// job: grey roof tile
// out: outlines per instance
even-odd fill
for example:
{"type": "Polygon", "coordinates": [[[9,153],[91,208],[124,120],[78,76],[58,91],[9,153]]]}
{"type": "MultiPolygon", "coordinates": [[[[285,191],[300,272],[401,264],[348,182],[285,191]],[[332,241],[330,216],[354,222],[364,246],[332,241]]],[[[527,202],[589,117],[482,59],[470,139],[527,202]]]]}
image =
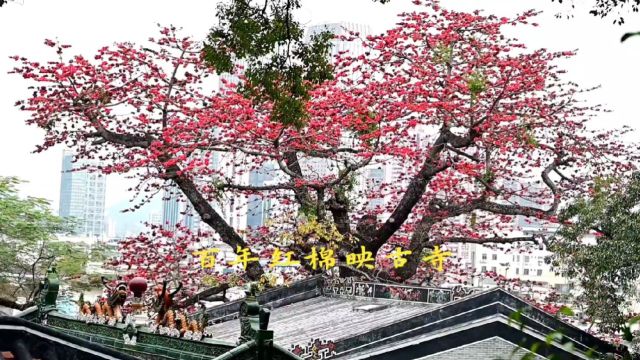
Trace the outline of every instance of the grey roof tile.
{"type": "MultiPolygon", "coordinates": [[[[321,296],[277,308],[272,311],[269,325],[269,329],[274,331],[275,342],[287,348],[291,345],[308,343],[311,339],[329,340],[334,341],[355,335],[365,333],[369,330],[397,322],[405,318],[428,312],[434,305],[415,303],[407,303],[395,302],[385,309],[369,312],[365,312],[353,310],[354,307],[371,304],[373,301],[363,300],[355,300],[321,296]]],[[[238,339],[240,331],[240,325],[238,321],[228,321],[214,325],[213,332],[215,339],[234,342],[238,339]]]]}

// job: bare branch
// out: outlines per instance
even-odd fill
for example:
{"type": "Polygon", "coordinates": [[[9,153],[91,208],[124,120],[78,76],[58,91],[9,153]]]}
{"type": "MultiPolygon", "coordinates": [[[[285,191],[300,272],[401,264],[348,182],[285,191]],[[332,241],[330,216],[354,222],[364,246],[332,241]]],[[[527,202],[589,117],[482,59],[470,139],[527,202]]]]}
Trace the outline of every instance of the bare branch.
{"type": "Polygon", "coordinates": [[[328,158],[335,154],[342,153],[348,153],[357,154],[361,152],[359,149],[351,148],[328,148],[330,149],[314,150],[304,150],[303,152],[307,155],[312,157],[323,158],[328,158]]]}
{"type": "Polygon", "coordinates": [[[176,82],[176,75],[186,51],[183,50],[179,58],[176,62],[172,75],[169,81],[169,85],[167,93],[167,97],[163,106],[162,111],[162,129],[166,128],[168,117],[168,113],[167,111],[171,95],[174,85],[176,82]]]}
{"type": "Polygon", "coordinates": [[[285,190],[294,190],[295,188],[291,183],[285,183],[270,185],[255,186],[251,185],[241,185],[229,183],[224,184],[217,185],[221,189],[231,189],[243,191],[262,191],[285,190]]]}
{"type": "Polygon", "coordinates": [[[562,173],[559,169],[555,168],[554,171],[557,174],[564,180],[572,184],[576,184],[576,181],[572,179],[571,179],[562,173]]]}
{"type": "Polygon", "coordinates": [[[475,177],[475,179],[479,182],[488,190],[496,194],[501,194],[501,190],[497,189],[490,184],[482,178],[480,177],[475,177]]]}
{"type": "Polygon", "coordinates": [[[142,136],[129,134],[121,134],[113,132],[105,128],[97,121],[93,120],[96,117],[92,117],[92,123],[96,128],[97,131],[86,135],[88,137],[98,137],[102,138],[93,142],[101,143],[108,142],[124,146],[128,148],[138,147],[141,148],[148,148],[155,139],[149,135],[142,136]]]}
{"type": "Polygon", "coordinates": [[[475,162],[480,162],[482,161],[478,158],[472,155],[468,154],[449,145],[445,145],[446,149],[451,151],[457,154],[467,158],[475,162]]]}
{"type": "Polygon", "coordinates": [[[557,159],[547,166],[542,172],[541,176],[544,183],[548,186],[552,193],[554,198],[552,205],[548,209],[544,209],[528,206],[524,206],[512,204],[500,204],[492,202],[481,201],[477,204],[477,208],[497,214],[510,215],[521,215],[535,217],[540,217],[546,215],[554,215],[558,208],[560,203],[560,198],[556,184],[549,178],[549,173],[557,168],[557,166],[568,164],[574,160],[573,157],[561,160],[557,159]]]}

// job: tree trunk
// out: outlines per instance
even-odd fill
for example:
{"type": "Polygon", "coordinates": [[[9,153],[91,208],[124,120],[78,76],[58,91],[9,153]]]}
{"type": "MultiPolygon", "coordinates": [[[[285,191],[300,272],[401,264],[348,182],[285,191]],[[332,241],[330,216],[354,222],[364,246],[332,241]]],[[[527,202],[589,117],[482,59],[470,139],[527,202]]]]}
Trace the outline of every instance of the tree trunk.
{"type": "MultiPolygon", "coordinates": [[[[240,236],[216,211],[207,200],[201,194],[192,180],[182,175],[176,175],[171,178],[182,191],[191,203],[195,210],[200,216],[203,222],[209,225],[220,236],[221,241],[231,246],[236,252],[238,248],[249,248],[248,244],[240,236]]],[[[259,279],[264,272],[258,262],[250,262],[247,266],[246,273],[248,278],[255,281],[259,279]]],[[[181,170],[176,166],[167,169],[171,173],[177,173],[181,170]]]]}
{"type": "Polygon", "coordinates": [[[411,236],[409,245],[406,250],[410,250],[412,253],[406,256],[407,262],[403,267],[396,269],[396,274],[400,276],[403,281],[408,279],[415,275],[417,269],[421,261],[421,255],[422,251],[429,241],[429,234],[431,227],[435,224],[436,219],[429,217],[424,217],[418,224],[412,236],[411,236]]]}

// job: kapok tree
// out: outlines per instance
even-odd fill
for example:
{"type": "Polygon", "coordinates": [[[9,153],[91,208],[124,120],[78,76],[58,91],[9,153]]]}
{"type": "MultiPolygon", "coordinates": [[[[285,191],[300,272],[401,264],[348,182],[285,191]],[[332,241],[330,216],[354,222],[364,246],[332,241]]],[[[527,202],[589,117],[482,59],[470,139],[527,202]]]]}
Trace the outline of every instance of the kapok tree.
{"type": "MultiPolygon", "coordinates": [[[[512,19],[449,11],[432,2],[419,12],[401,14],[398,26],[380,35],[360,39],[356,33],[350,37],[368,50],[362,56],[338,55],[331,80],[300,82],[309,88],[308,95],[296,97],[293,109],[302,115],[286,122],[288,96],[274,91],[280,83],[289,86],[287,73],[269,72],[268,83],[243,78],[240,91],[232,86],[217,92],[206,90],[208,76],[217,70],[204,63],[201,42],[177,36],[173,28],[162,29],[161,37],[142,47],[127,43],[101,48],[91,59],[78,55],[62,60],[68,46],[45,42],[60,54],[61,60],[42,63],[15,56],[20,64],[14,72],[35,83],[33,96],[16,104],[31,115],[26,123],[46,130],[41,152],[59,143],[75,149],[78,157],[102,161],[93,170],[105,173],[125,173],[140,180],[135,190],[143,201],[168,186],[179,187],[200,217],[226,243],[234,247],[251,247],[254,254],[267,251],[276,245],[308,253],[312,246],[334,248],[341,263],[347,254],[363,247],[377,256],[379,266],[392,267],[387,255],[398,245],[411,252],[404,267],[387,271],[390,277],[404,280],[427,271],[420,266],[423,250],[445,243],[505,244],[539,239],[513,234],[514,215],[552,222],[562,202],[584,195],[597,177],[631,170],[634,158],[619,141],[620,131],[595,132],[588,123],[601,109],[581,102],[582,90],[575,84],[563,81],[563,72],[555,63],[573,53],[532,50],[501,32],[506,27],[528,24],[535,12],[527,12],[512,19]],[[258,194],[293,216],[263,227],[257,234],[240,235],[223,217],[216,202],[242,208],[247,196],[258,194]],[[254,187],[238,174],[273,166],[273,182],[254,187]],[[379,168],[389,174],[367,185],[367,176],[379,168]],[[308,229],[323,229],[322,236],[310,234],[308,229]],[[216,155],[224,165],[211,165],[216,155]]],[[[257,263],[250,263],[246,275],[254,279],[264,272],[257,263]]],[[[310,51],[293,46],[286,51],[310,51]]],[[[135,252],[150,251],[136,246],[135,252]]]]}

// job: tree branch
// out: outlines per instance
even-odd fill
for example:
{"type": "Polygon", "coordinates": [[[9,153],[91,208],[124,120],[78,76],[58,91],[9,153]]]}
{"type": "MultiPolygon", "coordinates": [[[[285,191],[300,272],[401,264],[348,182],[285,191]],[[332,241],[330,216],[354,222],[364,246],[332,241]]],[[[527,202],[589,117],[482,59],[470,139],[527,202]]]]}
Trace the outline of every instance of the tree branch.
{"type": "Polygon", "coordinates": [[[28,302],[24,304],[18,304],[14,301],[10,300],[0,297],[0,306],[2,306],[21,311],[35,305],[35,302],[31,301],[28,302]]]}
{"type": "Polygon", "coordinates": [[[572,184],[576,184],[576,181],[572,179],[571,179],[562,173],[559,169],[555,168],[554,171],[557,174],[564,180],[572,184]]]}
{"type": "Polygon", "coordinates": [[[284,183],[271,185],[260,185],[262,186],[254,185],[241,185],[228,183],[219,185],[219,188],[224,189],[231,189],[243,191],[262,191],[285,190],[293,190],[296,188],[292,184],[288,183],[284,183]]]}
{"type": "Polygon", "coordinates": [[[435,141],[428,155],[417,174],[412,178],[402,198],[386,222],[377,230],[375,238],[370,246],[375,253],[401,226],[406,220],[416,204],[417,204],[426,190],[426,186],[435,175],[449,167],[449,164],[440,164],[439,154],[446,148],[447,144],[454,148],[460,148],[471,145],[479,133],[471,128],[465,136],[454,135],[449,129],[443,127],[438,138],[435,141]]]}
{"type": "Polygon", "coordinates": [[[150,135],[143,136],[128,134],[118,134],[106,129],[96,121],[91,122],[96,126],[97,132],[90,133],[85,136],[90,137],[96,137],[100,138],[93,143],[94,145],[109,142],[131,148],[137,147],[140,148],[149,148],[154,138],[150,135]]]}
{"type": "Polygon", "coordinates": [[[162,111],[162,128],[165,129],[167,124],[168,117],[168,113],[167,111],[170,98],[174,85],[176,82],[176,75],[178,70],[180,66],[185,53],[183,49],[179,58],[176,62],[172,75],[169,81],[169,85],[167,93],[167,97],[163,106],[162,111]]]}
{"type": "Polygon", "coordinates": [[[535,217],[539,217],[542,215],[551,215],[556,213],[560,203],[560,198],[557,187],[549,177],[549,173],[558,167],[556,166],[565,165],[573,161],[573,157],[561,160],[557,159],[547,166],[543,171],[541,175],[543,182],[548,186],[552,193],[554,198],[552,205],[547,210],[533,207],[510,204],[500,204],[492,202],[482,201],[477,203],[477,209],[479,209],[491,212],[495,214],[510,215],[521,215],[535,217]]]}
{"type": "MultiPolygon", "coordinates": [[[[295,179],[303,179],[303,175],[301,167],[296,153],[292,151],[288,151],[283,154],[282,159],[278,159],[278,164],[281,169],[295,181],[295,179]],[[286,164],[281,160],[285,159],[287,163],[286,164]]],[[[314,206],[311,197],[307,188],[305,187],[297,187],[293,190],[295,195],[296,201],[303,207],[310,208],[314,206]]]]}
{"type": "Polygon", "coordinates": [[[451,151],[457,154],[467,158],[475,162],[480,162],[482,161],[478,158],[472,155],[468,154],[449,145],[445,145],[446,149],[451,151]]]}

